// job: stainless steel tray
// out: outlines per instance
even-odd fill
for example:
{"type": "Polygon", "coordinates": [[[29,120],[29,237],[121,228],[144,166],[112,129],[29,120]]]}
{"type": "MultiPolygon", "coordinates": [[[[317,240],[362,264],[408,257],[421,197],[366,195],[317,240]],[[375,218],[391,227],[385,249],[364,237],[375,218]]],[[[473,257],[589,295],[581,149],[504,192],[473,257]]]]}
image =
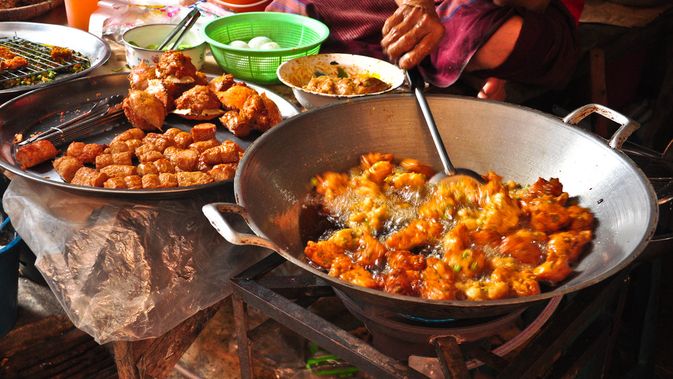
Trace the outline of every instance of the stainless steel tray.
{"type": "MultiPolygon", "coordinates": [[[[27,170],[22,170],[16,162],[14,157],[15,147],[13,142],[16,133],[22,133],[25,138],[38,131],[44,131],[58,122],[62,122],[77,115],[81,111],[87,109],[100,98],[119,94],[126,95],[129,85],[127,78],[128,72],[108,75],[81,78],[31,92],[18,97],[0,106],[0,167],[28,179],[84,194],[103,196],[146,198],[169,198],[189,196],[195,192],[212,188],[231,181],[218,182],[197,186],[139,190],[111,189],[81,186],[65,183],[53,169],[51,161],[42,164],[27,170]]],[[[263,92],[278,105],[283,118],[288,118],[300,113],[293,105],[278,95],[259,86],[248,84],[259,92],[263,92]]],[[[108,143],[118,134],[130,126],[123,117],[118,126],[95,136],[80,139],[84,142],[95,143],[108,143]]],[[[242,139],[235,136],[219,124],[216,137],[221,141],[231,140],[246,148],[258,134],[242,139]]],[[[174,115],[168,115],[164,128],[176,127],[187,131],[194,125],[201,122],[186,120],[174,115]]],[[[68,145],[58,147],[63,151],[68,145]]]]}
{"type": "Polygon", "coordinates": [[[86,56],[90,62],[90,67],[77,73],[61,74],[57,75],[52,81],[38,84],[19,86],[0,90],[0,95],[37,89],[75,78],[87,75],[93,70],[103,64],[109,59],[111,52],[107,43],[92,34],[73,28],[59,25],[27,22],[0,22],[0,37],[8,37],[17,36],[32,42],[65,47],[72,49],[86,56]]]}

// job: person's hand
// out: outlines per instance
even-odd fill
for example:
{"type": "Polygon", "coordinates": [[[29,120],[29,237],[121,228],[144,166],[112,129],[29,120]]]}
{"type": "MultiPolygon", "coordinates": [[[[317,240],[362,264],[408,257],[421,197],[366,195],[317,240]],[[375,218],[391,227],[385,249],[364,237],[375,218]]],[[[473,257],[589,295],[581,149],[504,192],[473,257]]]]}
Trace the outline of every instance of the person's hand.
{"type": "Polygon", "coordinates": [[[489,77],[486,81],[478,94],[478,98],[487,99],[493,100],[504,101],[506,97],[506,88],[505,86],[506,82],[507,81],[492,77],[489,77]]]}
{"type": "Polygon", "coordinates": [[[381,42],[383,50],[393,62],[397,62],[398,66],[403,69],[408,69],[417,65],[429,54],[434,50],[444,35],[444,29],[434,8],[434,0],[398,0],[399,6],[395,13],[387,19],[382,30],[383,38],[381,42]]]}

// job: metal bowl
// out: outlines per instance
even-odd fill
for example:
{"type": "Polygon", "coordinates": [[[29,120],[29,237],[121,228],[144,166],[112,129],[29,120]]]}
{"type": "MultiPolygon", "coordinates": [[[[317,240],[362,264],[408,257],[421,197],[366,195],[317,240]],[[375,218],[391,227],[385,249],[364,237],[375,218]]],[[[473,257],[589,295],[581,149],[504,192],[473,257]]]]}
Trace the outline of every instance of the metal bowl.
{"type": "Polygon", "coordinates": [[[297,58],[284,63],[278,67],[277,76],[282,83],[292,88],[293,94],[302,106],[309,109],[348,99],[378,95],[394,90],[403,84],[405,79],[404,71],[387,62],[378,59],[360,55],[348,54],[319,54],[315,55],[297,58]],[[390,85],[387,90],[374,93],[347,95],[326,94],[307,90],[303,88],[310,80],[316,71],[326,71],[337,62],[350,76],[359,73],[365,73],[378,78],[390,85]]]}
{"type": "Polygon", "coordinates": [[[49,86],[61,82],[84,76],[103,64],[111,57],[111,51],[107,43],[92,34],[73,28],[59,25],[27,22],[0,22],[0,38],[17,36],[32,42],[50,45],[55,45],[69,48],[82,54],[90,60],[90,67],[79,72],[59,75],[53,80],[48,82],[30,85],[18,86],[0,90],[0,95],[27,91],[49,86]]]}

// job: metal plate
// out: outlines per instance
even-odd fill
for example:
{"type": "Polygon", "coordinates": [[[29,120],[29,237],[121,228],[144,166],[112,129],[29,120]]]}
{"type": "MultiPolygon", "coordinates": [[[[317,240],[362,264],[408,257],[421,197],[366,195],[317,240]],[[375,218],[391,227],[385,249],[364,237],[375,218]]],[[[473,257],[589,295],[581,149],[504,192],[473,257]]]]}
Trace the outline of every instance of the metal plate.
{"type": "Polygon", "coordinates": [[[44,83],[25,86],[19,86],[0,90],[0,95],[31,90],[49,86],[61,82],[86,75],[96,68],[105,63],[109,58],[111,54],[109,46],[102,40],[94,35],[81,30],[65,26],[49,24],[26,22],[0,22],[0,37],[6,37],[17,36],[23,38],[32,42],[66,47],[76,51],[86,56],[90,62],[90,67],[77,73],[63,74],[59,74],[54,80],[44,83]]]}
{"type": "MultiPolygon", "coordinates": [[[[0,106],[0,166],[16,174],[28,179],[85,194],[122,197],[153,198],[165,198],[189,196],[194,192],[215,187],[233,180],[188,187],[136,190],[112,189],[82,186],[65,183],[54,170],[50,161],[24,171],[19,167],[14,158],[14,146],[13,142],[15,134],[21,133],[26,137],[33,133],[46,130],[58,122],[62,122],[91,107],[94,102],[103,97],[127,94],[129,86],[127,78],[128,73],[119,73],[78,79],[25,94],[0,106]]],[[[300,113],[293,105],[278,95],[259,86],[248,84],[251,88],[264,93],[277,104],[284,119],[300,113]]],[[[131,125],[123,118],[119,125],[101,134],[78,140],[90,143],[108,143],[118,134],[131,125]]],[[[246,148],[259,134],[254,134],[244,139],[238,138],[219,125],[216,138],[221,141],[231,140],[246,148]]],[[[164,125],[166,129],[175,127],[188,131],[194,125],[205,121],[192,121],[183,119],[175,115],[169,115],[164,125]]],[[[68,145],[57,147],[63,151],[68,145]]]]}

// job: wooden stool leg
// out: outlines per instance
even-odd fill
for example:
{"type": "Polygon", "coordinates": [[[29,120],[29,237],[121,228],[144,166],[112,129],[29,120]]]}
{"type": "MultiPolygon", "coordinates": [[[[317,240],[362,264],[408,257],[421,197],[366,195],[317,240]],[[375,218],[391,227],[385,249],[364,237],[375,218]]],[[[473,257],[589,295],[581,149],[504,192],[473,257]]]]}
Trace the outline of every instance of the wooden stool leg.
{"type": "MultiPolygon", "coordinates": [[[[599,48],[594,48],[590,50],[590,67],[591,89],[591,102],[603,105],[608,106],[607,89],[605,69],[605,57],[603,49],[599,48]]],[[[605,138],[609,138],[608,124],[608,120],[600,116],[596,121],[594,129],[595,133],[605,138]]]]}
{"type": "Polygon", "coordinates": [[[246,306],[240,297],[235,294],[232,297],[234,314],[237,336],[239,359],[242,379],[252,379],[254,375],[252,361],[252,352],[248,335],[248,324],[246,306]]]}

